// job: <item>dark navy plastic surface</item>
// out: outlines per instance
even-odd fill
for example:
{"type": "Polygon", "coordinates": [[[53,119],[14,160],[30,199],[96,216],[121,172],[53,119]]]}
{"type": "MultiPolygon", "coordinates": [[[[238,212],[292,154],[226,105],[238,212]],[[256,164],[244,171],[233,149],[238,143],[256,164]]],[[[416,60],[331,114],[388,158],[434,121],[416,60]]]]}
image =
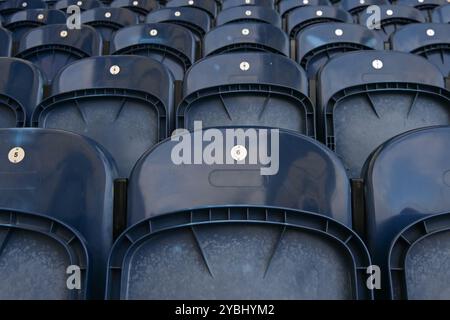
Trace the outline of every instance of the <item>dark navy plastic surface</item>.
{"type": "Polygon", "coordinates": [[[10,31],[2,27],[0,27],[0,44],[1,42],[0,51],[0,56],[3,57],[7,57],[11,56],[12,46],[12,35],[10,31]]]}
{"type": "Polygon", "coordinates": [[[366,26],[370,26],[385,42],[389,41],[390,36],[404,25],[412,23],[425,23],[426,18],[420,10],[414,8],[414,7],[398,5],[379,5],[380,13],[380,21],[376,21],[373,16],[374,12],[372,11],[364,11],[359,14],[359,24],[366,26]]]}
{"type": "Polygon", "coordinates": [[[29,122],[25,119],[30,119],[33,108],[39,103],[42,98],[43,85],[44,81],[40,72],[34,65],[26,61],[14,58],[6,58],[0,57],[0,72],[2,76],[0,78],[0,128],[21,127],[25,126],[29,122]],[[17,79],[12,82],[11,79],[17,79]],[[16,80],[20,77],[20,81],[16,80]]]}
{"type": "Polygon", "coordinates": [[[197,8],[202,10],[209,14],[212,19],[217,15],[217,4],[215,1],[207,0],[169,0],[166,5],[167,8],[174,7],[182,7],[187,6],[197,8]]]}
{"type": "Polygon", "coordinates": [[[3,18],[7,18],[8,17],[12,14],[18,11],[32,9],[42,9],[46,8],[46,5],[44,1],[40,0],[6,0],[8,1],[1,2],[0,5],[0,14],[3,18]]]}
{"type": "Polygon", "coordinates": [[[140,17],[140,21],[142,22],[145,20],[145,16],[149,13],[153,11],[158,9],[160,6],[156,0],[114,0],[110,5],[110,7],[117,7],[117,8],[121,7],[129,9],[137,13],[140,17]]]}
{"type": "Polygon", "coordinates": [[[398,5],[405,5],[412,6],[420,10],[425,12],[430,20],[431,20],[431,16],[433,9],[434,9],[439,6],[447,4],[449,2],[446,0],[425,0],[421,1],[415,0],[397,0],[396,3],[398,5]]]}
{"type": "Polygon", "coordinates": [[[88,280],[91,275],[89,268],[89,258],[87,249],[82,237],[76,230],[65,224],[44,216],[17,211],[0,209],[0,240],[2,244],[0,270],[1,275],[0,280],[0,300],[44,300],[86,299],[90,284],[88,280]],[[80,290],[68,290],[66,270],[69,265],[80,266],[80,290]]]}
{"type": "Polygon", "coordinates": [[[314,108],[308,97],[308,83],[305,72],[292,60],[279,54],[265,53],[227,53],[208,57],[196,63],[186,74],[183,90],[183,99],[177,109],[177,126],[189,129],[193,128],[194,121],[201,120],[204,127],[225,126],[253,126],[257,125],[289,129],[302,133],[311,137],[315,137],[314,115],[314,108]]]}
{"type": "Polygon", "coordinates": [[[250,21],[257,22],[268,23],[280,28],[281,28],[281,18],[277,11],[268,7],[256,6],[241,6],[239,7],[232,7],[228,9],[222,11],[217,15],[216,22],[216,26],[223,25],[228,23],[243,22],[241,21],[252,22],[250,21]]]}
{"type": "Polygon", "coordinates": [[[446,125],[450,123],[450,93],[444,89],[444,80],[438,69],[422,57],[400,52],[390,51],[361,51],[344,54],[329,61],[320,72],[319,79],[319,122],[324,128],[324,134],[323,141],[341,157],[351,177],[358,177],[363,164],[372,151],[387,140],[400,133],[422,127],[436,125],[446,125]]]}
{"type": "Polygon", "coordinates": [[[74,6],[74,5],[79,7],[81,12],[82,11],[89,10],[95,8],[102,7],[103,5],[102,1],[96,0],[60,0],[55,3],[55,7],[54,8],[62,11],[65,12],[69,6],[74,6]]]}
{"type": "Polygon", "coordinates": [[[446,4],[448,5],[445,5],[438,7],[435,8],[432,13],[432,22],[437,23],[450,23],[450,4],[446,4]]]}
{"type": "Polygon", "coordinates": [[[102,145],[111,153],[117,164],[120,177],[128,177],[133,166],[142,154],[156,143],[168,135],[168,117],[173,101],[173,78],[168,70],[161,63],[149,58],[137,56],[104,56],[84,59],[65,67],[55,78],[51,92],[51,97],[43,101],[36,109],[33,115],[33,125],[46,128],[62,129],[78,133],[90,137],[102,145]],[[114,67],[117,73],[113,74],[114,67]]]}
{"type": "Polygon", "coordinates": [[[113,34],[115,31],[127,26],[132,25],[139,23],[139,19],[137,14],[129,9],[123,8],[112,8],[107,7],[103,8],[97,8],[85,11],[81,15],[81,23],[89,25],[95,28],[101,35],[104,41],[111,41],[113,34]]]}
{"type": "Polygon", "coordinates": [[[299,32],[305,28],[311,25],[322,23],[334,22],[353,23],[353,18],[348,12],[333,6],[323,6],[303,6],[295,9],[291,11],[287,18],[286,23],[286,29],[291,38],[294,39],[299,32]]]}
{"type": "Polygon", "coordinates": [[[429,300],[450,300],[450,295],[448,289],[448,283],[450,283],[450,266],[448,258],[448,253],[450,249],[450,213],[446,213],[424,218],[412,224],[403,230],[396,238],[391,246],[389,254],[389,275],[391,295],[392,299],[429,300]]]}
{"type": "Polygon", "coordinates": [[[315,6],[327,6],[331,5],[329,0],[280,0],[278,6],[278,10],[280,14],[284,19],[288,13],[289,14],[291,10],[295,9],[299,7],[310,5],[315,6]]]}
{"type": "Polygon", "coordinates": [[[226,0],[222,2],[221,9],[224,10],[232,7],[243,6],[255,5],[256,6],[264,6],[272,8],[274,8],[274,0],[226,0]]]}
{"type": "Polygon", "coordinates": [[[239,207],[230,206],[206,208],[173,213],[147,219],[127,230],[117,239],[109,259],[106,299],[372,299],[372,293],[366,286],[366,269],[371,262],[366,247],[360,238],[350,229],[328,217],[305,212],[264,207],[239,207]]]}
{"type": "Polygon", "coordinates": [[[445,77],[450,76],[450,24],[424,23],[420,24],[412,24],[405,27],[393,34],[392,39],[392,46],[393,50],[409,52],[422,56],[439,68],[444,76],[445,77]]]}
{"type": "Polygon", "coordinates": [[[306,71],[310,79],[314,79],[317,75],[318,71],[332,58],[344,52],[362,50],[384,50],[384,45],[383,40],[373,31],[363,26],[357,24],[341,23],[327,23],[314,25],[304,29],[297,35],[296,42],[296,59],[299,63],[306,71]]]}
{"type": "MultiPolygon", "coordinates": [[[[231,149],[235,144],[242,144],[248,150],[248,157],[243,164],[231,160],[207,164],[194,164],[193,160],[178,165],[173,162],[172,152],[177,152],[180,142],[196,139],[204,132],[184,133],[175,140],[168,139],[147,152],[136,165],[129,180],[128,209],[128,225],[130,226],[144,219],[169,212],[193,208],[226,205],[257,205],[292,208],[314,212],[326,215],[350,227],[352,223],[349,181],[343,166],[334,153],[318,142],[305,136],[293,132],[280,130],[273,132],[268,128],[261,127],[257,129],[246,127],[230,132],[237,127],[214,129],[225,136],[227,134],[236,134],[237,140],[230,138],[225,141],[228,145],[219,147],[224,157],[230,155],[231,149]],[[256,152],[273,155],[271,162],[263,164],[256,152]],[[249,146],[249,141],[242,142],[246,135],[250,136],[258,134],[256,146],[249,146]],[[267,175],[262,175],[261,168],[267,168],[267,175]],[[168,188],[167,181],[178,181],[168,188]],[[249,162],[255,156],[255,161],[249,162]]],[[[192,141],[189,151],[195,152],[206,149],[210,142],[203,142],[203,146],[195,145],[192,141]]]]}
{"type": "Polygon", "coordinates": [[[363,0],[365,1],[357,0],[340,0],[339,5],[340,8],[350,13],[355,16],[357,16],[360,12],[365,11],[366,8],[372,5],[376,5],[379,6],[384,5],[388,5],[391,3],[387,0],[363,0]]]}
{"type": "MultiPolygon", "coordinates": [[[[445,127],[423,128],[406,133],[392,139],[377,149],[367,161],[364,176],[366,181],[365,190],[368,245],[375,263],[383,267],[384,294],[389,296],[389,289],[387,285],[387,262],[390,245],[399,232],[412,223],[426,216],[450,211],[450,164],[449,160],[450,140],[450,126],[445,127]]],[[[408,275],[409,280],[417,283],[424,279],[439,279],[439,274],[434,274],[430,277],[423,273],[433,272],[427,268],[421,268],[420,276],[415,272],[408,275]]],[[[439,252],[440,246],[436,245],[433,249],[425,254],[432,259],[436,259],[433,255],[448,255],[443,252],[439,252]]],[[[440,262],[433,267],[445,269],[448,279],[448,270],[445,263],[440,262]]],[[[434,285],[430,284],[419,290],[426,296],[425,288],[434,285]]],[[[410,288],[420,295],[414,286],[410,288]]],[[[408,236],[397,241],[407,240],[408,236]]],[[[400,288],[391,288],[395,292],[400,288]]],[[[398,260],[391,260],[396,265],[398,260]]],[[[447,296],[448,299],[448,289],[446,285],[447,296]]],[[[430,232],[433,228],[427,228],[430,232]]],[[[448,237],[446,246],[448,247],[448,237]]],[[[420,229],[424,228],[423,224],[420,229]]]]}
{"type": "MultiPolygon", "coordinates": [[[[99,145],[78,135],[67,132],[61,131],[26,128],[27,129],[0,129],[0,165],[2,169],[0,175],[0,208],[27,212],[46,216],[61,222],[79,231],[86,241],[90,256],[91,276],[89,282],[91,291],[87,293],[88,297],[99,297],[104,289],[104,275],[106,259],[112,242],[113,181],[116,177],[114,165],[109,155],[103,152],[99,145]],[[25,156],[22,161],[15,163],[9,161],[8,155],[11,149],[17,147],[23,148],[25,156]]],[[[57,232],[58,225],[54,225],[53,231],[57,232]]],[[[39,250],[33,255],[44,254],[39,250]]],[[[67,278],[65,273],[59,277],[67,278]]],[[[22,250],[28,249],[23,245],[22,250]]]]}
{"type": "Polygon", "coordinates": [[[33,29],[24,35],[20,42],[19,48],[16,57],[22,58],[34,63],[45,73],[48,82],[49,84],[58,71],[65,66],[77,60],[92,56],[100,55],[101,51],[101,38],[94,28],[84,25],[79,29],[68,29],[65,24],[54,24],[33,29]]]}
{"type": "Polygon", "coordinates": [[[111,54],[125,54],[146,56],[159,61],[165,65],[172,73],[175,80],[183,80],[185,73],[195,60],[195,38],[189,30],[179,25],[164,23],[149,23],[132,26],[118,30],[113,37],[110,49],[111,54]]]}
{"type": "Polygon", "coordinates": [[[59,10],[37,9],[33,9],[29,10],[19,11],[10,16],[7,21],[3,22],[4,27],[10,30],[13,34],[13,40],[17,42],[21,39],[22,36],[30,30],[37,27],[49,24],[65,24],[67,19],[65,14],[59,10]]]}
{"type": "Polygon", "coordinates": [[[180,25],[189,29],[195,36],[197,41],[201,41],[202,38],[205,33],[208,32],[211,26],[211,21],[209,15],[203,11],[199,9],[187,7],[181,7],[177,8],[168,8],[160,9],[151,13],[147,15],[146,20],[147,23],[155,23],[164,22],[176,24],[180,25]]]}
{"type": "Polygon", "coordinates": [[[234,51],[258,51],[278,53],[289,57],[289,40],[284,31],[270,24],[266,24],[254,22],[248,22],[246,23],[235,23],[219,26],[213,29],[205,35],[203,47],[204,51],[204,56],[234,51]]]}

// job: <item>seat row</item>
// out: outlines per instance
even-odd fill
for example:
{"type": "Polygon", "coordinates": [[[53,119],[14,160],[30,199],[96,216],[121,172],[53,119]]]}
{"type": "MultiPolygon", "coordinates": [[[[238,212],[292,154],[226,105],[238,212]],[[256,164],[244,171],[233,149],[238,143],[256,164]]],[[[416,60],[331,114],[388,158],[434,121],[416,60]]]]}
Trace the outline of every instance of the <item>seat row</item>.
{"type": "Polygon", "coordinates": [[[0,129],[1,176],[0,183],[0,299],[77,299],[94,298],[127,299],[372,299],[375,291],[376,297],[398,299],[448,299],[449,263],[447,254],[450,243],[450,176],[449,172],[450,126],[417,129],[397,136],[380,146],[368,159],[364,168],[367,231],[363,238],[353,231],[350,184],[343,166],[334,153],[313,139],[293,132],[263,128],[232,128],[180,133],[176,139],[167,139],[145,153],[134,168],[126,189],[115,188],[117,173],[113,160],[107,151],[90,139],[65,131],[29,128],[21,129],[0,129]],[[249,159],[240,162],[190,163],[175,163],[173,154],[181,141],[186,145],[185,154],[209,150],[206,135],[231,139],[227,144],[215,145],[216,150],[226,157],[239,142],[248,150],[249,159]],[[368,267],[374,264],[381,268],[381,290],[367,287],[368,267]],[[261,151],[271,157],[271,165],[279,169],[271,175],[262,176],[259,171],[269,165],[256,156],[256,163],[249,160],[261,151]],[[75,289],[66,285],[73,270],[79,270],[79,284],[75,289]],[[121,199],[127,199],[127,216],[117,212],[121,199]],[[253,136],[260,137],[256,145],[246,139],[253,136]],[[122,220],[126,231],[116,227],[122,220]],[[113,245],[113,233],[120,234],[113,245]]]}
{"type": "MultiPolygon", "coordinates": [[[[364,160],[380,144],[397,134],[416,128],[433,125],[448,125],[450,121],[449,108],[450,93],[446,88],[441,72],[423,57],[401,52],[372,50],[348,52],[330,59],[320,71],[318,81],[309,83],[305,72],[298,64],[280,54],[252,52],[219,54],[201,60],[188,70],[182,86],[163,63],[147,57],[118,55],[87,58],[73,62],[55,74],[47,97],[43,98],[43,78],[38,68],[26,61],[13,58],[0,58],[0,68],[5,76],[1,79],[0,92],[2,98],[0,126],[4,128],[28,126],[65,129],[91,137],[109,150],[116,160],[122,177],[128,177],[131,169],[139,157],[149,148],[170,135],[175,128],[193,129],[197,120],[205,127],[230,126],[265,126],[295,131],[323,142],[341,157],[351,177],[359,177],[364,160]],[[19,87],[12,77],[21,79],[19,87]]],[[[37,50],[29,54],[28,59],[44,68],[70,61],[66,54],[52,51],[48,56],[37,50]]]]}

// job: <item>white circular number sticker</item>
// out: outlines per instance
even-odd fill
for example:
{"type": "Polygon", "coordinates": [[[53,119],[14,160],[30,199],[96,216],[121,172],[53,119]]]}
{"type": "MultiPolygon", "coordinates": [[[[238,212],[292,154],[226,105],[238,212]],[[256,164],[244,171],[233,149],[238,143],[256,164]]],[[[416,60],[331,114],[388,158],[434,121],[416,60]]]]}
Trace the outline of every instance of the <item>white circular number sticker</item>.
{"type": "Polygon", "coordinates": [[[231,150],[231,157],[235,160],[237,161],[241,161],[245,159],[247,155],[247,151],[245,147],[241,145],[235,145],[231,150]]]}
{"type": "Polygon", "coordinates": [[[24,159],[25,155],[25,152],[23,148],[19,147],[15,147],[11,149],[8,154],[8,158],[11,163],[15,163],[15,164],[20,162],[24,159]]]}

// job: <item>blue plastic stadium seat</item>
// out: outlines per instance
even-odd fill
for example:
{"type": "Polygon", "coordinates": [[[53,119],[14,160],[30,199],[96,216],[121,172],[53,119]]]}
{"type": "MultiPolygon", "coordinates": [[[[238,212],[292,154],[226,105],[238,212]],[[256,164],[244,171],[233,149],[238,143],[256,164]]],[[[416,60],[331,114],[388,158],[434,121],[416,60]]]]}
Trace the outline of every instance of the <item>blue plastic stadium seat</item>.
{"type": "Polygon", "coordinates": [[[392,299],[429,300],[449,300],[448,284],[450,280],[448,253],[450,242],[450,215],[447,208],[447,213],[435,215],[425,218],[414,223],[407,227],[396,237],[391,246],[389,254],[389,275],[391,294],[392,299]]]}
{"type": "Polygon", "coordinates": [[[203,127],[226,126],[267,126],[293,130],[315,138],[314,113],[314,108],[308,97],[308,83],[305,72],[292,60],[279,54],[265,53],[228,53],[208,57],[194,64],[187,73],[184,81],[183,98],[177,109],[177,127],[192,129],[195,121],[203,121],[203,127]]]}
{"type": "Polygon", "coordinates": [[[33,29],[24,35],[21,39],[16,57],[30,61],[39,67],[43,71],[46,76],[48,85],[59,70],[68,64],[77,60],[92,56],[100,55],[101,51],[101,38],[93,27],[82,25],[80,29],[68,29],[65,24],[54,24],[33,29]]]}
{"type": "Polygon", "coordinates": [[[205,209],[189,210],[150,218],[126,230],[115,243],[110,255],[108,269],[107,299],[372,299],[372,292],[367,289],[365,269],[371,264],[369,255],[363,242],[352,230],[328,217],[299,211],[262,207],[214,207],[205,209]]]}
{"type": "Polygon", "coordinates": [[[180,25],[190,30],[194,34],[196,41],[200,43],[204,35],[210,30],[211,24],[211,20],[208,14],[203,11],[199,9],[187,7],[182,7],[178,8],[166,8],[157,10],[148,14],[146,19],[146,23],[171,23],[180,25]]]}
{"type": "Polygon", "coordinates": [[[89,254],[82,236],[73,228],[55,219],[35,214],[31,214],[21,211],[0,209],[0,241],[2,248],[0,255],[0,271],[2,275],[0,279],[0,300],[41,300],[86,299],[89,285],[87,271],[89,267],[89,254]],[[68,290],[66,286],[67,277],[66,272],[67,268],[74,265],[80,268],[80,282],[81,290],[68,290]]]}
{"type": "Polygon", "coordinates": [[[450,299],[448,285],[450,278],[450,268],[448,252],[450,243],[449,233],[450,191],[449,157],[450,143],[450,126],[442,126],[414,130],[398,136],[385,143],[374,152],[365,165],[367,232],[368,243],[375,264],[378,264],[383,272],[380,296],[384,298],[405,299],[450,299]],[[389,272],[392,283],[389,287],[389,272]]]}
{"type": "Polygon", "coordinates": [[[195,39],[191,32],[187,29],[178,25],[165,23],[154,23],[152,24],[142,24],[121,29],[115,33],[112,41],[110,50],[111,54],[130,55],[137,55],[149,57],[159,61],[169,69],[176,80],[182,81],[186,72],[195,61],[195,54],[196,46],[195,39]]]}
{"type": "Polygon", "coordinates": [[[52,85],[51,96],[40,104],[36,109],[33,115],[33,125],[45,128],[62,129],[78,133],[89,137],[101,144],[111,153],[117,164],[120,177],[127,178],[134,164],[145,151],[168,135],[169,115],[171,111],[173,91],[173,79],[169,71],[160,63],[147,57],[133,56],[104,56],[83,59],[64,68],[56,77],[52,85]]]}
{"type": "Polygon", "coordinates": [[[167,8],[180,7],[185,7],[185,6],[197,8],[205,12],[213,19],[216,17],[218,9],[217,7],[217,3],[215,1],[209,0],[169,0],[166,5],[167,8]]]}
{"type": "Polygon", "coordinates": [[[373,31],[363,26],[357,24],[341,23],[325,23],[310,26],[299,32],[296,38],[296,60],[307,72],[308,78],[315,79],[318,73],[325,63],[334,57],[348,51],[369,50],[384,50],[384,45],[383,40],[373,31]]]}
{"type": "Polygon", "coordinates": [[[403,5],[412,6],[424,12],[427,16],[431,22],[431,18],[432,12],[436,7],[447,4],[449,2],[446,0],[397,0],[396,3],[398,5],[403,5]]]}
{"type": "Polygon", "coordinates": [[[348,12],[354,16],[356,22],[359,13],[366,11],[366,8],[373,5],[379,6],[384,5],[388,5],[390,4],[389,0],[341,0],[338,6],[342,9],[348,12]]]}
{"type": "Polygon", "coordinates": [[[408,53],[389,51],[361,51],[343,54],[330,60],[322,69],[319,76],[319,126],[323,127],[323,134],[322,139],[343,161],[349,172],[349,177],[359,177],[365,160],[375,148],[394,136],[409,130],[432,125],[450,125],[450,92],[444,89],[444,80],[439,70],[425,59],[408,53]]]}
{"type": "Polygon", "coordinates": [[[43,80],[40,71],[33,65],[26,61],[14,58],[8,58],[0,57],[0,72],[2,75],[0,78],[0,128],[22,127],[28,124],[27,119],[30,119],[33,108],[39,103],[42,98],[43,90],[43,80]],[[20,85],[17,83],[19,77],[20,85]],[[11,79],[16,79],[15,81],[11,79]]]}
{"type": "Polygon", "coordinates": [[[0,27],[0,44],[1,42],[0,51],[0,57],[6,57],[11,56],[12,50],[12,35],[10,31],[2,27],[0,27]]]}
{"type": "Polygon", "coordinates": [[[46,3],[41,0],[6,0],[8,1],[1,2],[0,5],[0,15],[5,19],[7,19],[10,15],[14,13],[22,10],[35,9],[42,9],[46,8],[46,3]]]}
{"type": "Polygon", "coordinates": [[[47,9],[31,9],[29,10],[19,11],[11,15],[8,20],[3,23],[3,26],[12,32],[13,37],[13,41],[19,42],[22,36],[30,30],[37,27],[50,24],[65,24],[67,19],[65,14],[59,10],[47,9]]]}
{"type": "Polygon", "coordinates": [[[264,6],[269,7],[273,9],[274,7],[274,0],[224,0],[221,6],[221,9],[224,10],[232,7],[245,6],[253,5],[256,6],[264,6]]]}
{"type": "Polygon", "coordinates": [[[0,299],[68,299],[101,298],[104,291],[104,277],[107,255],[112,244],[113,200],[113,181],[116,177],[114,165],[111,159],[97,144],[78,135],[62,131],[27,128],[23,129],[0,129],[0,164],[1,168],[0,189],[0,239],[2,250],[0,254],[0,299]],[[68,290],[66,284],[67,279],[66,268],[72,265],[79,265],[82,279],[80,290],[68,290]]]}
{"type": "Polygon", "coordinates": [[[307,27],[316,24],[334,22],[353,23],[353,18],[348,12],[333,6],[325,6],[305,6],[299,7],[291,11],[287,17],[286,22],[286,30],[289,35],[291,39],[295,39],[298,33],[307,27]]]}
{"type": "Polygon", "coordinates": [[[235,51],[259,51],[276,53],[289,56],[289,40],[284,31],[272,25],[254,22],[248,22],[244,23],[235,23],[223,25],[213,29],[204,36],[204,56],[235,51]]]}
{"type": "Polygon", "coordinates": [[[255,22],[268,23],[280,28],[281,28],[281,18],[277,11],[273,9],[268,7],[258,6],[240,6],[238,7],[232,7],[228,9],[221,11],[217,16],[216,21],[216,25],[218,26],[230,23],[243,22],[255,22]]]}
{"type": "Polygon", "coordinates": [[[378,34],[387,43],[393,33],[402,28],[402,26],[413,23],[426,23],[426,18],[420,10],[413,8],[415,7],[396,5],[381,5],[379,7],[381,16],[379,21],[376,21],[373,17],[373,12],[364,11],[360,13],[358,21],[361,25],[368,26],[378,34]]]}
{"type": "Polygon", "coordinates": [[[159,3],[155,0],[114,0],[110,5],[110,7],[121,8],[126,8],[131,10],[137,13],[139,16],[141,22],[145,21],[145,19],[146,15],[153,11],[158,9],[160,7],[159,3]]]}
{"type": "Polygon", "coordinates": [[[423,23],[421,24],[412,24],[405,27],[393,34],[392,39],[392,49],[394,50],[408,52],[422,56],[439,68],[444,76],[445,77],[450,77],[450,24],[423,23]]]}
{"type": "Polygon", "coordinates": [[[278,6],[278,10],[280,14],[283,18],[286,18],[289,13],[293,10],[300,7],[312,5],[313,6],[327,6],[331,5],[329,0],[280,0],[278,6]]]}
{"type": "Polygon", "coordinates": [[[432,22],[437,23],[450,23],[450,4],[446,5],[445,5],[437,7],[433,10],[432,15],[432,22]]]}
{"type": "Polygon", "coordinates": [[[103,41],[110,42],[114,33],[114,32],[122,28],[139,23],[139,16],[134,12],[125,8],[113,8],[106,7],[102,8],[97,8],[85,11],[81,15],[81,23],[92,26],[101,34],[103,41]]]}
{"type": "Polygon", "coordinates": [[[66,12],[68,7],[71,6],[77,6],[79,7],[81,12],[95,8],[102,7],[103,3],[99,0],[58,0],[55,4],[54,8],[60,10],[64,12],[66,12]]]}
{"type": "Polygon", "coordinates": [[[256,128],[248,127],[239,128],[230,127],[211,130],[223,136],[223,143],[218,146],[217,153],[223,155],[215,162],[194,164],[194,155],[199,149],[205,151],[209,143],[205,141],[202,146],[196,144],[196,134],[204,134],[204,140],[208,131],[183,132],[175,139],[167,139],[145,154],[135,166],[129,181],[128,205],[128,227],[145,219],[174,211],[203,207],[242,205],[251,205],[297,209],[325,215],[351,228],[351,206],[349,181],[342,163],[333,152],[317,141],[291,131],[279,130],[275,132],[268,128],[260,127],[256,128]],[[180,152],[177,148],[186,141],[191,143],[184,152],[191,154],[186,163],[181,164],[173,157],[173,152],[180,152]],[[231,158],[231,150],[236,144],[246,148],[249,157],[238,163],[231,158]],[[270,161],[262,161],[261,154],[271,155],[270,161]],[[170,192],[161,186],[167,185],[167,181],[175,181],[170,186],[170,192]],[[256,137],[251,142],[249,137],[256,137]],[[227,155],[231,161],[224,159],[227,155]],[[226,138],[228,134],[232,134],[230,138],[226,138]]]}

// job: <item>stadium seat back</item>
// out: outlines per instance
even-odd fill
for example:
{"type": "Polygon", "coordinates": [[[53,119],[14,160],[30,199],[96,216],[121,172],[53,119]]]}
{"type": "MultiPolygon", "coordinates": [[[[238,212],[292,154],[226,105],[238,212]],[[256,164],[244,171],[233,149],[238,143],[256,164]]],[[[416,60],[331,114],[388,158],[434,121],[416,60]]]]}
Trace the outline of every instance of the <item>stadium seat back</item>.
{"type": "Polygon", "coordinates": [[[178,25],[165,23],[149,23],[128,27],[117,31],[114,36],[112,41],[110,50],[111,54],[128,55],[137,55],[149,57],[162,63],[170,70],[175,80],[182,81],[186,72],[191,66],[195,60],[196,50],[195,36],[187,29],[178,25]]]}
{"type": "Polygon", "coordinates": [[[293,132],[260,127],[224,127],[219,129],[197,130],[193,133],[183,132],[179,135],[163,142],[145,154],[136,165],[130,178],[129,189],[128,225],[130,226],[147,218],[165,213],[193,208],[227,205],[255,205],[291,208],[314,212],[329,216],[347,226],[351,226],[351,211],[349,182],[343,165],[332,152],[316,141],[293,132]],[[235,146],[243,146],[247,152],[247,157],[240,162],[234,161],[235,146]],[[207,155],[215,149],[216,156],[210,159],[207,155]],[[177,181],[167,190],[167,181],[177,181]],[[217,137],[216,145],[208,142],[217,137]]]}
{"type": "Polygon", "coordinates": [[[205,12],[213,19],[216,17],[218,9],[217,7],[217,3],[215,1],[207,0],[171,0],[167,2],[166,7],[171,8],[175,7],[175,8],[188,6],[189,7],[197,8],[205,12]]]}
{"type": "Polygon", "coordinates": [[[373,31],[363,26],[357,24],[341,23],[327,23],[314,25],[304,29],[298,33],[296,40],[296,60],[303,68],[307,72],[308,78],[315,79],[321,68],[332,58],[343,53],[351,51],[368,50],[384,50],[384,44],[381,38],[373,31]]]}
{"type": "Polygon", "coordinates": [[[33,126],[45,128],[62,129],[90,137],[106,148],[112,155],[117,165],[121,177],[127,178],[133,166],[141,155],[149,148],[160,140],[165,138],[168,133],[168,122],[170,107],[173,103],[173,79],[170,73],[163,65],[156,61],[145,57],[133,56],[106,56],[84,59],[68,66],[58,74],[52,86],[51,96],[40,104],[36,109],[33,115],[33,126]]]}
{"type": "Polygon", "coordinates": [[[98,8],[92,9],[85,11],[81,14],[81,23],[94,27],[99,33],[102,37],[103,41],[111,41],[114,32],[118,30],[127,26],[134,25],[139,23],[139,16],[134,12],[128,9],[124,8],[112,8],[106,7],[104,8],[98,8]]]}
{"type": "Polygon", "coordinates": [[[9,17],[8,21],[4,23],[4,27],[11,31],[13,35],[13,41],[19,42],[23,35],[27,33],[30,30],[34,28],[49,24],[65,24],[67,19],[64,13],[59,10],[37,9],[31,9],[29,10],[19,11],[13,14],[9,17]]]}
{"type": "Polygon", "coordinates": [[[289,40],[286,34],[280,29],[270,24],[254,23],[234,23],[216,27],[206,34],[204,40],[204,56],[222,53],[233,52],[237,51],[242,52],[257,51],[277,53],[282,55],[289,56],[289,40]]]}
{"type": "Polygon", "coordinates": [[[154,11],[147,15],[146,23],[171,23],[180,25],[188,29],[193,33],[196,38],[197,43],[198,41],[200,44],[206,32],[208,32],[211,26],[211,20],[208,14],[201,10],[196,8],[186,7],[180,7],[178,8],[166,8],[154,11]]]}
{"type": "Polygon", "coordinates": [[[27,60],[38,66],[46,76],[48,85],[58,72],[65,66],[75,61],[92,56],[100,55],[102,46],[101,42],[101,38],[93,27],[82,25],[80,29],[68,29],[65,24],[54,24],[33,29],[24,35],[21,39],[16,57],[27,60]]]}
{"type": "Polygon", "coordinates": [[[392,46],[393,50],[408,52],[422,56],[439,68],[445,78],[450,76],[450,24],[434,23],[422,23],[420,24],[412,24],[405,27],[393,34],[392,39],[392,46]]]}
{"type": "Polygon", "coordinates": [[[239,7],[233,7],[224,10],[220,12],[217,16],[216,21],[216,25],[218,26],[230,23],[243,22],[255,22],[266,23],[271,24],[277,27],[281,28],[281,18],[277,11],[268,7],[258,6],[241,6],[239,7]]]}
{"type": "Polygon", "coordinates": [[[405,25],[413,23],[426,23],[426,16],[419,10],[409,6],[393,5],[381,5],[379,7],[381,16],[379,21],[375,21],[372,11],[364,11],[359,14],[359,24],[369,27],[382,37],[385,43],[389,42],[390,36],[405,25]]]}
{"type": "Polygon", "coordinates": [[[214,207],[207,209],[189,210],[150,218],[128,229],[116,242],[109,259],[107,298],[114,299],[371,299],[372,295],[365,285],[364,272],[371,260],[363,243],[354,232],[330,218],[304,212],[263,207],[214,207]],[[319,279],[330,279],[324,282],[319,279]]]}
{"type": "Polygon", "coordinates": [[[0,197],[1,219],[0,234],[6,249],[2,253],[0,270],[5,271],[8,276],[2,276],[0,282],[5,285],[14,283],[10,292],[0,293],[16,299],[29,297],[56,298],[73,298],[100,297],[104,288],[103,274],[108,252],[112,244],[113,181],[116,177],[115,168],[111,158],[99,145],[78,135],[62,131],[28,128],[24,129],[0,129],[0,153],[4,155],[0,160],[2,169],[0,183],[1,193],[0,197]],[[67,277],[66,270],[74,261],[82,271],[82,290],[68,290],[66,285],[67,277]],[[89,265],[81,239],[86,241],[89,257],[89,265]],[[86,288],[85,276],[89,278],[86,288]],[[41,283],[38,279],[46,280],[41,283]],[[10,210],[20,213],[8,212],[10,210]]]}
{"type": "Polygon", "coordinates": [[[449,92],[444,89],[444,81],[438,69],[421,57],[401,52],[375,51],[361,51],[344,54],[329,61],[320,72],[319,88],[320,122],[324,129],[322,140],[340,156],[348,170],[351,177],[359,177],[366,158],[381,144],[396,135],[412,129],[435,125],[446,125],[450,124],[449,92]]]}
{"type": "Polygon", "coordinates": [[[303,6],[295,9],[291,11],[286,20],[286,29],[291,39],[295,39],[298,33],[303,30],[307,27],[315,24],[332,22],[353,23],[353,17],[348,12],[338,8],[331,6],[327,6],[323,5],[321,6],[303,6]]]}
{"type": "Polygon", "coordinates": [[[0,79],[0,128],[4,128],[23,127],[27,125],[34,107],[41,101],[43,93],[43,85],[44,81],[41,72],[33,65],[26,61],[14,58],[6,58],[2,57],[0,60],[0,70],[2,70],[2,76],[0,79]],[[17,77],[20,77],[20,87],[17,83],[17,77]]]}
{"type": "Polygon", "coordinates": [[[46,3],[40,0],[8,0],[0,3],[0,15],[5,19],[6,19],[11,15],[16,12],[23,10],[36,9],[42,9],[46,8],[46,3]]]}

